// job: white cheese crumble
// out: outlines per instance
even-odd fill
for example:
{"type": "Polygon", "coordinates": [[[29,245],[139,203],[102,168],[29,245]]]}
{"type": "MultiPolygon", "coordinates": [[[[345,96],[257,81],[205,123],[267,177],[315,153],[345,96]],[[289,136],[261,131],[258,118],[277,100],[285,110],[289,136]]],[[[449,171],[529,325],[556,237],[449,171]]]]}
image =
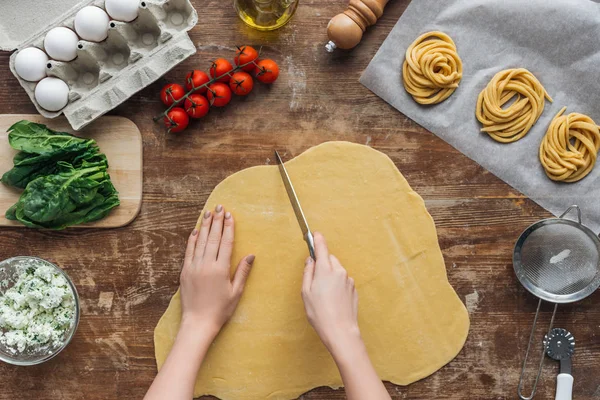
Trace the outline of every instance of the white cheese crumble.
{"type": "Polygon", "coordinates": [[[13,354],[26,352],[31,353],[38,353],[46,350],[50,353],[62,345],[66,334],[74,323],[75,311],[75,301],[73,292],[64,276],[42,261],[33,260],[20,262],[17,266],[17,274],[14,285],[0,295],[0,345],[13,354]]]}

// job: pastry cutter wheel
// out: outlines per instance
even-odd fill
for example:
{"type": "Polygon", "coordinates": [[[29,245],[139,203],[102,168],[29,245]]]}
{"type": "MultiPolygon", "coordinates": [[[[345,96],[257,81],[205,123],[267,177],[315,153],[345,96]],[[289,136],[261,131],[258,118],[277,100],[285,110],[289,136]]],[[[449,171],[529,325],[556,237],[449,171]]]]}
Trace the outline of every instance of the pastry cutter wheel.
{"type": "Polygon", "coordinates": [[[571,358],[574,352],[575,346],[575,340],[572,334],[563,328],[553,328],[546,336],[544,340],[544,345],[546,349],[546,354],[551,358],[560,362],[560,372],[557,377],[556,400],[572,400],[573,377],[571,371],[572,367],[571,358]]]}
{"type": "Polygon", "coordinates": [[[548,332],[549,338],[556,313],[558,304],[577,302],[592,294],[600,285],[600,240],[596,234],[581,223],[581,211],[578,206],[570,206],[560,217],[542,220],[530,226],[521,234],[514,248],[513,263],[515,274],[522,285],[539,300],[519,380],[518,391],[519,398],[523,400],[533,399],[542,369],[546,347],[542,349],[541,358],[536,378],[530,395],[526,397],[522,393],[523,378],[542,302],[544,300],[555,304],[548,332]],[[578,218],[575,222],[564,218],[571,210],[576,210],[578,218]]]}

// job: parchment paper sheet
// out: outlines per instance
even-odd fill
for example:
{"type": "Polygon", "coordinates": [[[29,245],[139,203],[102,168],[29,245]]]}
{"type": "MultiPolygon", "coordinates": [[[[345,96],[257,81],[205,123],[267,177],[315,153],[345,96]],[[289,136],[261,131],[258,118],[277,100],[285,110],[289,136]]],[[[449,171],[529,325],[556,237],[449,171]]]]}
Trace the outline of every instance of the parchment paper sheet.
{"type": "Polygon", "coordinates": [[[538,158],[539,145],[551,120],[563,106],[567,106],[567,112],[579,112],[588,115],[600,125],[600,3],[590,0],[413,0],[391,32],[361,77],[360,82],[398,110],[432,132],[555,215],[560,215],[570,204],[578,204],[582,209],[585,224],[596,232],[600,232],[600,161],[592,173],[581,181],[570,184],[555,183],[547,178],[538,158]],[[497,143],[480,130],[480,125],[474,116],[478,94],[499,70],[519,67],[527,68],[538,78],[555,102],[546,102],[546,107],[540,119],[523,139],[511,144],[497,143]],[[464,65],[463,78],[457,91],[443,103],[432,106],[422,106],[413,101],[402,85],[401,68],[407,47],[423,32],[439,30],[448,34],[455,42],[464,65]]]}

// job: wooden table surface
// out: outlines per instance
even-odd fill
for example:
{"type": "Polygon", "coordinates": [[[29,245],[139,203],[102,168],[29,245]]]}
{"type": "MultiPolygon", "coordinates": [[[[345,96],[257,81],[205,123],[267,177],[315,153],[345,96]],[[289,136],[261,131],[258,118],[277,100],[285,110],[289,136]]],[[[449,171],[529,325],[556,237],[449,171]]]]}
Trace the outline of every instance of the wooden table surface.
{"type": "MultiPolygon", "coordinates": [[[[329,140],[345,140],[365,144],[388,154],[425,202],[436,223],[450,281],[469,310],[472,326],[465,346],[457,358],[430,377],[406,387],[386,385],[393,399],[514,399],[522,361],[537,301],[517,283],[512,270],[512,246],[523,228],[550,214],[384,102],[357,82],[360,75],[410,1],[392,0],[378,24],[367,32],[361,45],[352,52],[324,52],[328,19],[346,8],[346,0],[303,0],[291,23],[276,32],[260,33],[245,27],[227,0],[194,1],[201,21],[190,33],[199,51],[157,82],[136,95],[111,113],[131,118],[143,132],[144,158],[144,200],[140,216],[128,227],[112,230],[74,230],[57,233],[20,229],[0,229],[0,259],[21,255],[36,255],[60,264],[74,280],[81,298],[82,319],[72,345],[47,364],[28,368],[0,365],[0,399],[141,399],[156,374],[152,331],[176,289],[186,238],[212,189],[226,176],[245,168],[270,162],[274,147],[293,157],[310,147],[329,140]],[[260,84],[247,99],[235,99],[226,109],[210,111],[209,116],[181,135],[168,134],[150,118],[164,109],[158,98],[159,89],[168,81],[182,82],[187,71],[193,68],[207,69],[215,57],[231,58],[235,44],[262,45],[266,54],[280,63],[281,77],[271,88],[260,84]]],[[[574,396],[578,399],[600,398],[600,308],[600,292],[579,303],[560,307],[556,325],[571,329],[577,340],[573,371],[575,376],[574,396]]],[[[8,67],[9,53],[0,53],[0,113],[27,113],[36,111],[8,67]]],[[[553,399],[557,364],[547,360],[537,399],[553,399]]],[[[300,397],[307,400],[345,399],[344,391],[318,388],[300,397]]],[[[540,322],[549,322],[549,309],[545,309],[540,322]]]]}

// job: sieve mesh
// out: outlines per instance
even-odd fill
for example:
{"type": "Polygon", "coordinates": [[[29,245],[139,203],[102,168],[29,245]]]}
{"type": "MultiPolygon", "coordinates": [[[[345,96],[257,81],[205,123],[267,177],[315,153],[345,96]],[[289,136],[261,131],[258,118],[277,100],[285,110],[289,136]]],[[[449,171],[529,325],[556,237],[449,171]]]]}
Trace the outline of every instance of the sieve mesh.
{"type": "Polygon", "coordinates": [[[520,270],[517,275],[524,285],[523,278],[536,288],[551,295],[566,296],[574,294],[587,288],[600,277],[599,269],[600,253],[600,247],[597,240],[579,225],[566,220],[553,220],[552,223],[539,225],[529,233],[521,245],[520,254],[520,270]]]}

